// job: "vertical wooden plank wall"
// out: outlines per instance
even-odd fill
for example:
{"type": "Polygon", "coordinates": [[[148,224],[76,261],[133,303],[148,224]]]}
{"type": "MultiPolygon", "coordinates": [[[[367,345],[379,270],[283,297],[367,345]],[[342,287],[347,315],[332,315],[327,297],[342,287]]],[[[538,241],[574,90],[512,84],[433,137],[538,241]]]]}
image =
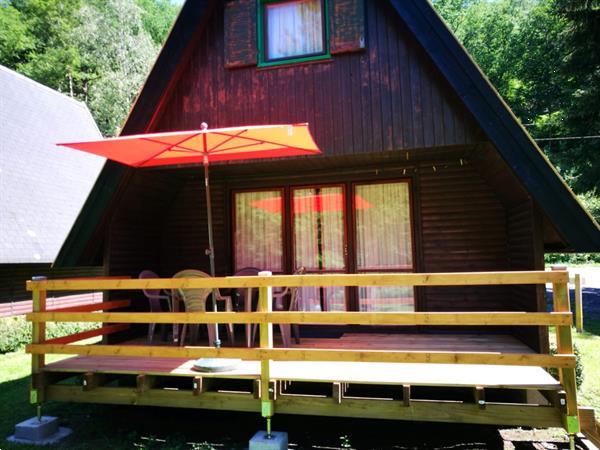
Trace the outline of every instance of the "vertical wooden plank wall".
{"type": "Polygon", "coordinates": [[[191,53],[152,127],[155,131],[195,128],[204,120],[212,127],[248,124],[309,122],[319,145],[327,155],[385,151],[432,146],[463,145],[478,141],[481,137],[479,128],[422,49],[390,8],[382,2],[365,2],[367,23],[366,49],[360,52],[337,54],[325,62],[267,68],[247,67],[231,69],[226,68],[225,54],[223,6],[218,6],[191,53]]]}

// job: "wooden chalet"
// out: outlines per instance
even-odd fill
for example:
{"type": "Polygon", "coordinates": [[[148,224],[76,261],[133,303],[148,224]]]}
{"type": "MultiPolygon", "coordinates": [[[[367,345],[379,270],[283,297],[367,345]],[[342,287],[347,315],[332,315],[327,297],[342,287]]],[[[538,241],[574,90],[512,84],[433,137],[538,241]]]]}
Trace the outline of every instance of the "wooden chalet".
{"type": "Polygon", "coordinates": [[[571,434],[578,430],[566,272],[544,272],[544,251],[600,251],[599,229],[427,0],[190,1],[184,6],[124,126],[122,135],[198,128],[203,121],[212,127],[309,122],[322,156],[216,164],[211,167],[217,274],[215,279],[173,280],[175,272],[190,268],[208,271],[206,215],[201,167],[175,167],[136,170],[108,162],[56,261],[57,266],[103,265],[107,277],[132,277],[128,280],[56,280],[29,282],[38,306],[30,318],[34,323],[32,399],[190,407],[261,412],[265,417],[285,413],[540,426],[564,426],[571,434]],[[72,342],[92,334],[44,341],[43,321],[80,320],[104,322],[97,335],[123,329],[123,323],[235,323],[239,333],[246,323],[260,323],[259,347],[248,348],[243,341],[216,350],[201,340],[200,346],[146,345],[132,334],[117,334],[97,345],[76,345],[72,342]],[[140,289],[185,287],[256,288],[260,293],[258,312],[149,314],[140,289]],[[100,307],[44,313],[45,291],[95,289],[113,293],[100,307]],[[200,356],[240,357],[245,363],[228,373],[202,374],[191,370],[192,359],[200,356]],[[298,287],[298,311],[271,311],[270,289],[298,287]],[[299,341],[284,349],[278,336],[279,323],[301,324],[299,341]],[[231,277],[246,266],[273,271],[273,276],[231,277]],[[558,355],[548,355],[548,325],[557,326],[558,355]],[[554,283],[555,313],[546,313],[545,283],[554,283]],[[45,353],[70,353],[80,356],[45,366],[45,353]],[[83,372],[84,388],[57,382],[83,372]],[[143,269],[153,269],[162,279],[135,280],[143,269]],[[553,379],[543,367],[558,367],[561,380],[553,379]],[[302,266],[307,275],[291,275],[302,266]]]}

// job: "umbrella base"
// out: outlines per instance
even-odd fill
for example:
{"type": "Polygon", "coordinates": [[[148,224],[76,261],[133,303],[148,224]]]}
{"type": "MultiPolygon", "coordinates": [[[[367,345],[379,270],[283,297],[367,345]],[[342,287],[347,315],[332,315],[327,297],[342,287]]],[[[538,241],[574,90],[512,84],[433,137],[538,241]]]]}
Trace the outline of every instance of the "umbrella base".
{"type": "Polygon", "coordinates": [[[192,368],[193,370],[201,372],[225,372],[233,370],[241,364],[242,360],[240,359],[212,358],[202,358],[195,361],[192,368]]]}

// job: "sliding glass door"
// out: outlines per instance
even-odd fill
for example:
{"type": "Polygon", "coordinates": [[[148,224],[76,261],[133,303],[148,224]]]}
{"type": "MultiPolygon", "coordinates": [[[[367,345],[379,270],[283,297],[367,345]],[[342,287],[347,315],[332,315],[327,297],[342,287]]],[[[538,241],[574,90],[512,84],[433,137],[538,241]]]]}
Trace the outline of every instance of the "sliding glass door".
{"type": "MultiPolygon", "coordinates": [[[[235,271],[249,266],[281,273],[291,273],[303,266],[307,273],[341,273],[352,272],[363,273],[413,271],[413,238],[410,193],[410,184],[405,181],[346,183],[334,185],[293,186],[253,191],[234,192],[234,231],[233,242],[235,271]]],[[[400,286],[351,288],[337,287],[302,288],[299,293],[299,309],[306,311],[414,311],[414,289],[400,286]]]]}

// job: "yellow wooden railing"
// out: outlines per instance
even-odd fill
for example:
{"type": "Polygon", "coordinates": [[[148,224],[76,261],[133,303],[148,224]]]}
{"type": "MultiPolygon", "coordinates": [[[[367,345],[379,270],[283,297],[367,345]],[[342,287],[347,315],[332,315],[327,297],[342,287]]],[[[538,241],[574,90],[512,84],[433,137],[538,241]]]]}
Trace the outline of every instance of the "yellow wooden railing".
{"type": "MultiPolygon", "coordinates": [[[[138,279],[32,280],[27,283],[27,289],[33,292],[33,312],[26,316],[33,324],[32,343],[26,348],[32,355],[32,374],[34,378],[43,371],[45,354],[63,354],[191,358],[208,357],[238,358],[261,361],[261,395],[262,415],[268,419],[274,414],[274,403],[269,391],[271,380],[271,361],[332,361],[471,364],[535,366],[557,368],[566,394],[564,425],[569,433],[579,432],[576,395],[575,368],[571,330],[573,322],[568,296],[568,272],[529,271],[523,272],[341,274],[315,275],[292,275],[179,279],[138,279]],[[555,312],[272,312],[272,287],[347,286],[462,286],[485,285],[526,285],[553,283],[555,312]],[[555,326],[557,338],[557,351],[556,355],[485,352],[410,351],[280,348],[273,348],[273,323],[346,324],[414,326],[418,325],[499,326],[555,326]],[[45,311],[46,291],[173,289],[182,288],[259,288],[258,312],[160,313],[64,311],[45,311]],[[45,341],[45,322],[101,322],[107,324],[142,323],[256,323],[260,325],[260,348],[177,347],[122,345],[75,345],[71,343],[91,335],[69,337],[45,341]]],[[[123,306],[123,301],[99,303],[93,311],[104,311],[123,306]]],[[[100,334],[117,329],[122,325],[108,325],[96,333],[100,334]]],[[[32,402],[38,403],[37,391],[32,389],[32,402]]]]}

